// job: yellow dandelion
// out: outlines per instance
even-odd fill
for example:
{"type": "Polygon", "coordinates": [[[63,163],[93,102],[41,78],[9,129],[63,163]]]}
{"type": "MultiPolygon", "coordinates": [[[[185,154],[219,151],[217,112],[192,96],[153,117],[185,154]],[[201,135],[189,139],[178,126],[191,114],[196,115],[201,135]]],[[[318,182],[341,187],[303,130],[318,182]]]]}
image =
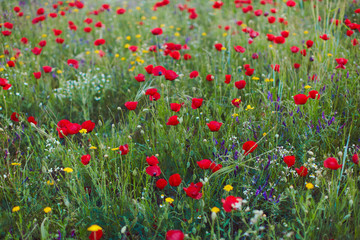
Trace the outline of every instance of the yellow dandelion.
{"type": "Polygon", "coordinates": [[[142,15],[141,20],[146,20],[146,18],[147,17],[143,16],[142,15]]]}
{"type": "Polygon", "coordinates": [[[15,61],[16,60],[15,57],[11,57],[10,59],[11,61],[15,61]]]}
{"type": "Polygon", "coordinates": [[[231,185],[226,185],[223,189],[228,192],[229,192],[234,189],[233,188],[231,185]]]}
{"type": "Polygon", "coordinates": [[[137,6],[136,9],[136,10],[140,11],[138,10],[141,10],[141,8],[137,6]]]}
{"type": "Polygon", "coordinates": [[[330,53],[327,54],[328,57],[332,57],[333,55],[330,53]]]}
{"type": "Polygon", "coordinates": [[[119,54],[115,54],[115,58],[118,58],[120,55],[119,54]]]}
{"type": "Polygon", "coordinates": [[[131,36],[127,36],[126,39],[126,40],[130,41],[131,40],[131,36]]]}
{"type": "Polygon", "coordinates": [[[57,73],[60,74],[63,72],[61,70],[57,70],[57,73]]]}
{"type": "Polygon", "coordinates": [[[86,51],[86,55],[89,55],[91,52],[90,51],[86,51]]]}
{"type": "Polygon", "coordinates": [[[45,209],[44,207],[44,212],[47,213],[51,212],[52,209],[50,207],[46,207],[45,209]]]}
{"type": "Polygon", "coordinates": [[[68,167],[67,167],[62,170],[68,173],[74,172],[73,171],[73,169],[68,167]]]}
{"type": "Polygon", "coordinates": [[[125,61],[126,59],[127,58],[123,57],[122,56],[121,61],[125,61]]]}
{"type": "Polygon", "coordinates": [[[87,231],[96,232],[100,230],[101,230],[103,229],[99,226],[97,225],[94,225],[90,226],[88,229],[87,227],[87,231]]]}
{"type": "Polygon", "coordinates": [[[87,130],[85,129],[81,129],[79,132],[82,134],[86,134],[87,132],[87,130]]]}
{"type": "Polygon", "coordinates": [[[270,43],[269,48],[273,48],[273,44],[272,46],[270,43]]]}
{"type": "Polygon", "coordinates": [[[225,38],[228,34],[227,33],[223,33],[223,35],[225,38]]]}
{"type": "Polygon", "coordinates": [[[221,50],[226,50],[226,48],[224,47],[222,47],[221,50]]]}
{"type": "Polygon", "coordinates": [[[141,36],[142,35],[138,34],[134,37],[139,38],[141,38],[141,36]]]}
{"type": "Polygon", "coordinates": [[[203,32],[202,35],[203,36],[207,36],[207,33],[203,32]]]}
{"type": "Polygon", "coordinates": [[[179,37],[180,35],[180,33],[179,32],[175,32],[174,35],[175,37],[179,37]]]}
{"type": "Polygon", "coordinates": [[[246,110],[251,110],[255,108],[250,106],[252,105],[247,105],[246,109],[244,110],[248,111],[246,110]]]}
{"type": "Polygon", "coordinates": [[[304,32],[304,34],[308,34],[309,33],[306,29],[304,32]]]}
{"type": "Polygon", "coordinates": [[[160,26],[161,28],[165,27],[165,24],[161,24],[160,26]]]}
{"type": "Polygon", "coordinates": [[[308,188],[309,190],[314,188],[314,185],[311,183],[307,183],[306,186],[307,190],[308,188]]]}
{"type": "Polygon", "coordinates": [[[235,114],[232,114],[233,119],[234,118],[240,115],[236,114],[238,113],[233,113],[235,114]]]}
{"type": "Polygon", "coordinates": [[[267,134],[268,133],[263,133],[264,138],[267,134]]]}
{"type": "Polygon", "coordinates": [[[97,147],[93,146],[92,146],[88,149],[97,149],[97,147]]]}
{"type": "Polygon", "coordinates": [[[216,213],[217,213],[221,210],[220,209],[216,207],[212,207],[214,208],[211,208],[211,212],[216,213]]]}
{"type": "Polygon", "coordinates": [[[12,212],[16,212],[20,210],[20,207],[18,206],[16,206],[12,208],[12,212]]]}
{"type": "Polygon", "coordinates": [[[11,163],[11,165],[16,166],[21,166],[21,163],[11,163]]]}
{"type": "Polygon", "coordinates": [[[153,20],[157,20],[157,17],[156,16],[152,16],[151,19],[153,20]]]}
{"type": "Polygon", "coordinates": [[[171,29],[173,29],[175,27],[171,25],[171,26],[168,27],[171,29]]]}
{"type": "Polygon", "coordinates": [[[170,203],[170,204],[174,202],[174,199],[173,199],[169,197],[164,200],[169,203],[170,203]]]}
{"type": "Polygon", "coordinates": [[[259,80],[261,78],[257,77],[252,77],[252,80],[259,80]]]}
{"type": "Polygon", "coordinates": [[[125,43],[124,48],[129,48],[130,46],[130,44],[126,44],[125,43]]]}
{"type": "Polygon", "coordinates": [[[48,36],[46,34],[42,34],[42,38],[46,38],[48,36]]]}
{"type": "Polygon", "coordinates": [[[48,183],[46,184],[51,186],[55,184],[54,183],[52,180],[49,180],[45,183],[48,183]]]}
{"type": "Polygon", "coordinates": [[[312,86],[307,85],[303,88],[308,89],[312,88],[310,87],[312,86]]]}

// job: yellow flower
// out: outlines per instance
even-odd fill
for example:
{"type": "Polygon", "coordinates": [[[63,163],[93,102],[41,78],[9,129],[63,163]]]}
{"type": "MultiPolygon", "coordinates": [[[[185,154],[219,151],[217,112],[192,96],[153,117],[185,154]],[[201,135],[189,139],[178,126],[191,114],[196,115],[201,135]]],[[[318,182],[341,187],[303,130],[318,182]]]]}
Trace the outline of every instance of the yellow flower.
{"type": "Polygon", "coordinates": [[[252,77],[252,80],[259,80],[261,78],[257,77],[252,77]]]}
{"type": "Polygon", "coordinates": [[[72,10],[76,13],[80,10],[77,9],[72,10]]]}
{"type": "Polygon", "coordinates": [[[180,35],[180,33],[179,32],[175,32],[174,35],[174,36],[179,37],[180,35]]]}
{"type": "Polygon", "coordinates": [[[308,89],[312,88],[310,87],[312,86],[307,85],[303,88],[308,89]]]}
{"type": "Polygon", "coordinates": [[[264,138],[267,134],[268,133],[263,133],[264,138]]]}
{"type": "Polygon", "coordinates": [[[46,38],[47,36],[48,35],[44,34],[43,33],[42,38],[46,38]]]}
{"type": "Polygon", "coordinates": [[[250,106],[252,105],[247,105],[246,109],[244,110],[251,110],[255,108],[250,106]]]}
{"type": "Polygon", "coordinates": [[[151,19],[153,20],[157,20],[157,17],[156,16],[152,16],[151,19]]]}
{"type": "Polygon", "coordinates": [[[165,24],[161,24],[160,26],[161,28],[165,27],[165,24]]]}
{"type": "Polygon", "coordinates": [[[171,26],[168,27],[171,29],[173,29],[175,27],[171,25],[171,26]]]}
{"type": "Polygon", "coordinates": [[[119,150],[119,147],[115,148],[110,149],[113,151],[115,151],[119,150]]]}
{"type": "Polygon", "coordinates": [[[68,173],[74,172],[73,171],[73,169],[68,167],[67,167],[62,170],[68,173]]]}
{"type": "Polygon", "coordinates": [[[223,35],[225,38],[228,34],[227,33],[223,33],[223,35]]]}
{"type": "Polygon", "coordinates": [[[13,57],[10,58],[11,61],[15,61],[15,58],[13,57]]]}
{"type": "Polygon", "coordinates": [[[87,132],[87,130],[85,129],[81,129],[79,132],[82,134],[86,134],[87,132]]]}
{"type": "Polygon", "coordinates": [[[202,36],[206,36],[208,34],[204,32],[203,31],[202,36]]]}
{"type": "Polygon", "coordinates": [[[11,163],[11,165],[16,166],[21,166],[21,163],[11,163]]]}
{"type": "Polygon", "coordinates": [[[307,183],[306,186],[307,190],[308,188],[309,190],[314,188],[314,185],[311,183],[307,183]]]}
{"type": "Polygon", "coordinates": [[[50,207],[46,207],[45,209],[44,207],[44,212],[47,213],[49,213],[52,209],[50,207]]]}
{"type": "Polygon", "coordinates": [[[141,38],[141,36],[142,35],[138,34],[134,37],[139,38],[141,38]]]}
{"type": "Polygon", "coordinates": [[[101,230],[103,229],[99,226],[97,225],[93,225],[88,228],[87,229],[87,230],[92,232],[96,232],[100,230],[101,230]]]}
{"type": "Polygon", "coordinates": [[[130,63],[131,65],[135,64],[135,61],[131,61],[130,63]]]}
{"type": "Polygon", "coordinates": [[[226,48],[224,47],[222,47],[221,50],[226,50],[226,48]]]}
{"type": "Polygon", "coordinates": [[[173,199],[169,197],[164,200],[169,203],[170,203],[170,204],[174,202],[174,199],[173,199]]]}
{"type": "Polygon", "coordinates": [[[270,28],[269,30],[270,34],[272,31],[270,28]]]}
{"type": "Polygon", "coordinates": [[[146,18],[147,17],[143,16],[142,15],[141,20],[146,20],[146,18]]]}
{"type": "Polygon", "coordinates": [[[309,33],[306,29],[304,32],[304,34],[308,34],[309,33]]]}
{"type": "Polygon", "coordinates": [[[122,56],[121,61],[125,61],[126,59],[127,58],[123,57],[122,56]]]}
{"type": "Polygon", "coordinates": [[[211,212],[216,213],[217,213],[221,210],[219,208],[215,207],[214,206],[211,210],[211,212]]]}
{"type": "Polygon", "coordinates": [[[175,29],[178,31],[180,31],[182,29],[178,27],[178,28],[175,29]]]}
{"type": "Polygon", "coordinates": [[[4,68],[0,68],[0,72],[4,71],[4,68]]]}
{"type": "Polygon", "coordinates": [[[4,55],[0,55],[0,58],[4,58],[6,56],[4,55]]]}
{"type": "Polygon", "coordinates": [[[234,118],[238,116],[240,116],[236,113],[235,113],[231,116],[234,118]]]}
{"type": "Polygon", "coordinates": [[[129,48],[130,46],[130,44],[126,44],[125,43],[124,48],[129,48]]]}
{"type": "Polygon", "coordinates": [[[61,70],[57,70],[57,73],[60,74],[63,72],[61,70]]]}
{"type": "Polygon", "coordinates": [[[269,47],[270,48],[274,47],[270,44],[269,47]]]}
{"type": "Polygon", "coordinates": [[[141,51],[144,53],[148,53],[150,51],[144,50],[141,51]]]}
{"type": "Polygon", "coordinates": [[[272,82],[275,81],[271,78],[272,79],[267,78],[266,77],[265,82],[272,82]]]}
{"type": "Polygon", "coordinates": [[[294,33],[293,32],[293,36],[296,36],[298,34],[294,33]]]}
{"type": "Polygon", "coordinates": [[[95,50],[94,53],[99,54],[100,51],[99,50],[95,50]]]}
{"type": "Polygon", "coordinates": [[[90,149],[97,149],[97,147],[93,146],[91,146],[90,149]]]}
{"type": "Polygon", "coordinates": [[[246,28],[247,26],[247,25],[243,23],[244,24],[241,24],[242,29],[243,28],[246,28]]]}
{"type": "Polygon", "coordinates": [[[86,55],[89,55],[90,53],[90,51],[86,51],[86,55]]]}
{"type": "Polygon", "coordinates": [[[136,9],[137,10],[141,10],[141,8],[137,6],[136,9]]]}
{"type": "Polygon", "coordinates": [[[130,41],[131,40],[131,36],[127,36],[126,39],[126,40],[130,41]]]}
{"type": "Polygon", "coordinates": [[[12,208],[12,212],[16,212],[20,210],[20,207],[18,206],[16,206],[12,208]]]}
{"type": "Polygon", "coordinates": [[[229,192],[234,189],[233,188],[231,185],[226,185],[223,189],[228,192],[229,192]]]}
{"type": "Polygon", "coordinates": [[[49,180],[48,179],[47,184],[51,186],[54,185],[54,182],[49,180]]]}
{"type": "Polygon", "coordinates": [[[330,57],[334,56],[330,53],[326,54],[330,57]]]}
{"type": "Polygon", "coordinates": [[[119,54],[115,54],[115,58],[118,58],[119,56],[119,54]]]}

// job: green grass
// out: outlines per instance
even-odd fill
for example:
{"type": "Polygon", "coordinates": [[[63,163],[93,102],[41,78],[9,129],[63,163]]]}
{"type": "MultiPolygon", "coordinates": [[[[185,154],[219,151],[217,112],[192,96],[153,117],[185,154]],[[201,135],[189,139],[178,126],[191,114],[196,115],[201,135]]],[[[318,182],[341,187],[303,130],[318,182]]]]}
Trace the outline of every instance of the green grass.
{"type": "Polygon", "coordinates": [[[288,24],[269,24],[266,17],[243,12],[231,0],[225,0],[222,9],[212,9],[212,1],[173,1],[167,6],[152,10],[155,0],[121,3],[108,1],[112,9],[92,16],[89,12],[100,8],[103,3],[87,0],[84,9],[66,11],[66,17],[49,18],[35,25],[31,23],[39,7],[44,7],[46,14],[63,10],[60,5],[56,11],[51,8],[53,1],[41,1],[21,6],[24,16],[19,19],[13,11],[16,1],[0,1],[1,22],[12,22],[14,27],[10,36],[0,35],[0,78],[6,78],[12,86],[9,90],[0,90],[0,239],[57,239],[87,239],[91,232],[86,229],[95,223],[103,228],[103,239],[165,239],[167,230],[180,229],[191,239],[359,239],[359,166],[352,162],[352,156],[359,151],[360,131],[359,105],[360,91],[358,67],[359,45],[353,47],[351,40],[360,36],[357,29],[351,37],[345,36],[349,27],[343,24],[346,18],[358,24],[360,19],[354,12],[360,6],[349,1],[297,1],[296,7],[290,8],[281,0],[276,5],[253,3],[254,10],[260,9],[272,16],[284,17],[288,24]],[[90,119],[97,125],[92,132],[59,138],[56,125],[62,118],[78,124],[90,119]],[[158,50],[166,42],[186,44],[191,48],[179,52],[191,54],[192,60],[174,60],[158,50]],[[178,79],[170,81],[147,74],[144,68],[150,64],[161,65],[178,73],[178,79]],[[225,213],[221,200],[230,195],[244,199],[241,209],[225,213]],[[157,155],[162,173],[158,178],[146,173],[146,156],[157,155]],[[174,173],[180,174],[183,182],[177,187],[166,186],[162,191],[155,187],[157,178],[168,179],[174,173]],[[292,97],[301,93],[308,94],[309,90],[318,90],[321,96],[319,100],[309,99],[305,105],[296,106],[292,97]],[[203,181],[202,198],[198,200],[188,197],[182,188],[203,181]],[[215,173],[199,168],[196,161],[209,158],[224,167],[215,173]],[[278,37],[284,29],[290,33],[284,45],[266,41],[268,32],[278,37]],[[261,34],[248,45],[249,36],[235,22],[239,20],[261,34]],[[344,169],[332,170],[324,168],[323,161],[329,157],[336,157],[344,169]],[[256,150],[247,156],[243,155],[242,144],[249,140],[258,142],[256,150]],[[179,11],[179,2],[197,10],[198,19],[190,20],[188,11],[179,11]],[[162,98],[153,102],[143,93],[150,88],[157,88],[162,98]],[[41,39],[48,42],[37,57],[30,51],[41,39]],[[206,124],[211,121],[223,122],[220,132],[210,132],[206,124]],[[289,169],[283,161],[283,156],[296,155],[296,164],[289,169]],[[43,73],[39,80],[32,75],[46,65],[53,67],[52,73],[43,73]],[[54,28],[63,30],[64,45],[55,43],[54,28]],[[85,33],[83,20],[88,17],[93,18],[92,33],[85,33]],[[191,98],[204,98],[203,105],[198,109],[191,109],[191,98]],[[22,51],[13,69],[5,64],[16,54],[15,49],[22,51]],[[178,115],[180,124],[176,126],[166,126],[168,117],[178,115]],[[345,70],[336,68],[336,58],[348,58],[345,70]],[[305,165],[309,171],[307,177],[300,177],[294,169],[305,165]],[[290,52],[292,45],[308,51],[306,57],[290,52]],[[124,102],[139,101],[136,111],[127,111],[124,102]],[[129,143],[129,154],[123,155],[113,149],[129,143]],[[178,113],[172,112],[169,103],[186,103],[178,113]],[[243,64],[248,64],[256,70],[251,77],[245,75],[243,64]],[[67,59],[78,59],[80,67],[76,69],[67,65],[67,59]],[[236,89],[233,82],[246,79],[246,87],[241,90],[236,89]],[[161,26],[164,32],[161,36],[152,36],[151,29],[161,26]],[[90,164],[84,166],[80,160],[84,154],[91,154],[90,164]],[[264,211],[262,216],[253,224],[254,210],[264,211]],[[107,42],[102,46],[94,46],[93,41],[103,37],[107,42]],[[240,109],[233,106],[230,101],[241,96],[240,109]],[[133,77],[141,72],[147,81],[139,83],[133,77]],[[135,55],[128,50],[126,44],[139,46],[135,55]],[[78,31],[68,30],[68,21],[74,21],[78,31]],[[214,48],[214,43],[222,43],[226,49],[220,52],[214,48]],[[9,119],[13,111],[19,114],[19,123],[9,119]],[[235,52],[233,46],[245,46],[246,53],[235,52]],[[34,116],[38,124],[34,126],[27,122],[28,116],[34,116]],[[226,74],[232,74],[231,84],[224,84],[226,74]],[[303,41],[314,40],[313,48],[307,48],[303,41]],[[159,45],[156,53],[146,51],[152,45],[159,45]],[[196,70],[200,76],[190,80],[189,73],[196,70]],[[116,14],[118,6],[128,11],[122,15],[116,14]],[[272,71],[271,65],[280,64],[280,72],[272,71]],[[211,210],[214,206],[220,210],[213,219],[211,210]],[[328,33],[331,39],[324,41],[318,37],[328,33]],[[99,21],[106,25],[101,29],[93,27],[99,21]],[[229,193],[223,189],[226,184],[234,187],[229,193]],[[20,42],[21,37],[29,38],[26,46],[20,42]],[[208,74],[214,75],[214,81],[205,81],[208,74]],[[105,57],[98,57],[97,50],[105,51],[105,57]],[[65,166],[74,169],[71,173],[63,172],[65,166]],[[297,71],[292,67],[295,62],[302,65],[297,71]],[[337,26],[330,19],[339,19],[342,23],[337,26]],[[169,197],[175,200],[171,205],[164,200],[169,197]],[[311,183],[316,187],[307,190],[306,183],[311,183]],[[252,53],[258,53],[259,59],[252,59],[252,53]],[[277,14],[270,13],[270,8],[277,8],[277,14]],[[12,212],[14,206],[20,206],[20,211],[12,212]],[[44,213],[45,206],[53,209],[48,213],[44,213]],[[229,31],[223,30],[226,25],[231,26],[229,31]],[[310,80],[316,74],[317,80],[310,80]]]}

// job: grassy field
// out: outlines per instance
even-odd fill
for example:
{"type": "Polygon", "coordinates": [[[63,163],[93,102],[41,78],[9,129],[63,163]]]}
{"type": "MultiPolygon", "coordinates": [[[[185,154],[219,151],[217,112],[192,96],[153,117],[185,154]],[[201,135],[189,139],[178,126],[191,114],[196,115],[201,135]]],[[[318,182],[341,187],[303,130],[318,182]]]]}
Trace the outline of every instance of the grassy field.
{"type": "Polygon", "coordinates": [[[359,54],[360,2],[347,0],[283,0],[229,0],[217,1],[199,0],[95,1],[43,1],[0,1],[0,231],[0,239],[168,239],[360,239],[360,186],[358,153],[360,149],[360,113],[359,54]]]}

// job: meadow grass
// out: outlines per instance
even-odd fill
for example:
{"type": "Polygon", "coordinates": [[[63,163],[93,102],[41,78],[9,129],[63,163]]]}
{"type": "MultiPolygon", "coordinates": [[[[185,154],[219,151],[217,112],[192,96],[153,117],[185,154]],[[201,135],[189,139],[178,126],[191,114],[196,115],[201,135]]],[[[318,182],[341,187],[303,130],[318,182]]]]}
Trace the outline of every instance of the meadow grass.
{"type": "Polygon", "coordinates": [[[7,79],[12,86],[7,90],[0,89],[0,239],[88,239],[91,225],[101,226],[103,234],[102,239],[164,239],[169,230],[180,229],[188,239],[360,239],[360,225],[359,166],[351,160],[359,150],[360,132],[360,93],[358,57],[360,48],[351,41],[359,36],[357,27],[352,36],[345,35],[350,28],[345,19],[357,24],[360,20],[355,11],[360,5],[354,1],[296,1],[296,7],[288,7],[285,0],[263,5],[253,0],[253,10],[244,14],[243,9],[247,4],[237,7],[233,0],[224,0],[221,9],[213,9],[214,0],[173,1],[153,11],[154,1],[86,1],[83,8],[69,7],[70,0],[61,5],[53,1],[0,1],[0,31],[11,30],[11,36],[0,35],[0,78],[7,79]],[[60,137],[57,124],[62,118],[80,124],[89,119],[96,124],[94,130],[60,137]],[[144,68],[151,64],[175,71],[179,75],[173,82],[147,73],[144,68]],[[181,185],[156,188],[157,179],[166,179],[177,173],[182,177],[181,185]],[[157,157],[162,174],[156,178],[145,171],[149,166],[146,159],[151,156],[157,157]],[[203,183],[201,199],[192,199],[183,191],[192,183],[203,183]],[[166,54],[166,43],[184,44],[179,61],[166,54]],[[318,90],[320,99],[308,99],[305,105],[296,105],[293,97],[298,94],[308,95],[310,90],[318,90]],[[200,169],[197,162],[207,158],[223,167],[217,171],[200,169]],[[234,205],[231,212],[225,211],[222,200],[230,196],[240,197],[242,205],[234,205]],[[266,40],[268,34],[279,36],[282,31],[290,32],[283,45],[266,40]],[[333,156],[343,167],[335,170],[324,167],[324,161],[333,156]],[[35,24],[31,23],[40,7],[45,9],[46,20],[35,24]],[[253,140],[258,145],[251,154],[244,154],[243,143],[253,140]],[[155,87],[162,97],[153,102],[144,92],[155,87]],[[31,50],[43,39],[47,42],[40,55],[34,55],[31,50]],[[223,123],[219,131],[211,132],[207,125],[211,120],[223,123]],[[203,104],[197,110],[191,107],[193,98],[204,98],[203,104]],[[289,167],[283,161],[285,156],[296,156],[295,166],[289,167]],[[178,115],[179,125],[173,126],[165,124],[172,115],[178,115]],[[138,101],[136,109],[130,112],[123,104],[130,101],[138,101]],[[179,112],[171,112],[170,103],[185,103],[179,112]],[[307,56],[289,51],[293,45],[306,50],[307,56]],[[344,68],[335,69],[339,58],[349,59],[344,68]],[[240,90],[234,86],[234,81],[246,80],[246,87],[240,90]],[[302,178],[295,169],[303,166],[308,169],[308,174],[302,178]],[[260,35],[252,38],[242,30],[250,28],[260,35]],[[255,70],[252,76],[245,75],[245,63],[255,70]],[[189,20],[190,8],[196,8],[197,18],[189,20]],[[145,82],[138,82],[133,78],[140,73],[145,75],[145,82]],[[77,59],[79,67],[68,66],[68,59],[77,59]],[[163,34],[155,36],[150,31],[161,26],[163,34]],[[81,156],[91,155],[90,163],[84,166],[81,156]],[[118,146],[128,144],[129,151],[125,156],[118,146]],[[231,102],[234,98],[242,98],[239,107],[235,107],[231,102]],[[95,39],[106,39],[106,44],[94,46],[95,39]],[[264,12],[278,19],[271,25],[264,12]],[[244,46],[245,53],[236,52],[233,46],[244,46]],[[42,66],[52,66],[52,73],[44,73],[42,66]],[[232,75],[231,84],[225,84],[225,75],[232,75]],[[253,14],[258,8],[264,10],[259,18],[253,14]],[[21,6],[22,18],[12,9],[21,6]],[[54,36],[53,29],[62,29],[62,35],[54,36]],[[311,48],[305,47],[307,39],[315,42],[311,48]],[[195,79],[188,76],[194,70],[200,74],[195,79]],[[14,24],[12,29],[4,28],[5,21],[14,24]],[[32,73],[42,71],[41,79],[36,79],[32,73]],[[280,72],[272,70],[271,65],[280,65],[280,72]],[[213,46],[220,42],[224,47],[219,51],[213,46]],[[31,115],[36,119],[36,125],[27,121],[31,115]],[[92,24],[83,23],[85,18],[93,18],[92,24]],[[93,27],[89,34],[82,30],[87,26],[93,27]],[[64,38],[64,44],[55,43],[58,37],[64,38]],[[105,3],[109,3],[111,8],[99,10],[105,3]],[[73,22],[77,30],[69,29],[69,21],[73,22]],[[135,53],[129,50],[131,45],[139,47],[135,53]],[[119,8],[127,9],[124,14],[116,14],[119,8]],[[207,74],[213,74],[213,81],[206,81],[207,74]],[[26,45],[19,40],[24,36],[29,40],[26,45]],[[93,26],[99,21],[105,26],[98,28],[93,26]],[[184,60],[184,54],[191,54],[191,60],[184,60]],[[329,41],[318,36],[328,33],[329,41]],[[18,114],[18,122],[11,117],[14,112],[18,114]],[[15,61],[15,67],[9,67],[8,61],[15,61]],[[59,16],[52,18],[47,15],[56,12],[59,16]],[[293,68],[294,62],[302,65],[297,69],[293,68]],[[148,51],[154,44],[157,52],[148,51]],[[228,191],[223,188],[228,185],[233,187],[228,191]],[[284,17],[285,25],[277,20],[284,17]]]}

